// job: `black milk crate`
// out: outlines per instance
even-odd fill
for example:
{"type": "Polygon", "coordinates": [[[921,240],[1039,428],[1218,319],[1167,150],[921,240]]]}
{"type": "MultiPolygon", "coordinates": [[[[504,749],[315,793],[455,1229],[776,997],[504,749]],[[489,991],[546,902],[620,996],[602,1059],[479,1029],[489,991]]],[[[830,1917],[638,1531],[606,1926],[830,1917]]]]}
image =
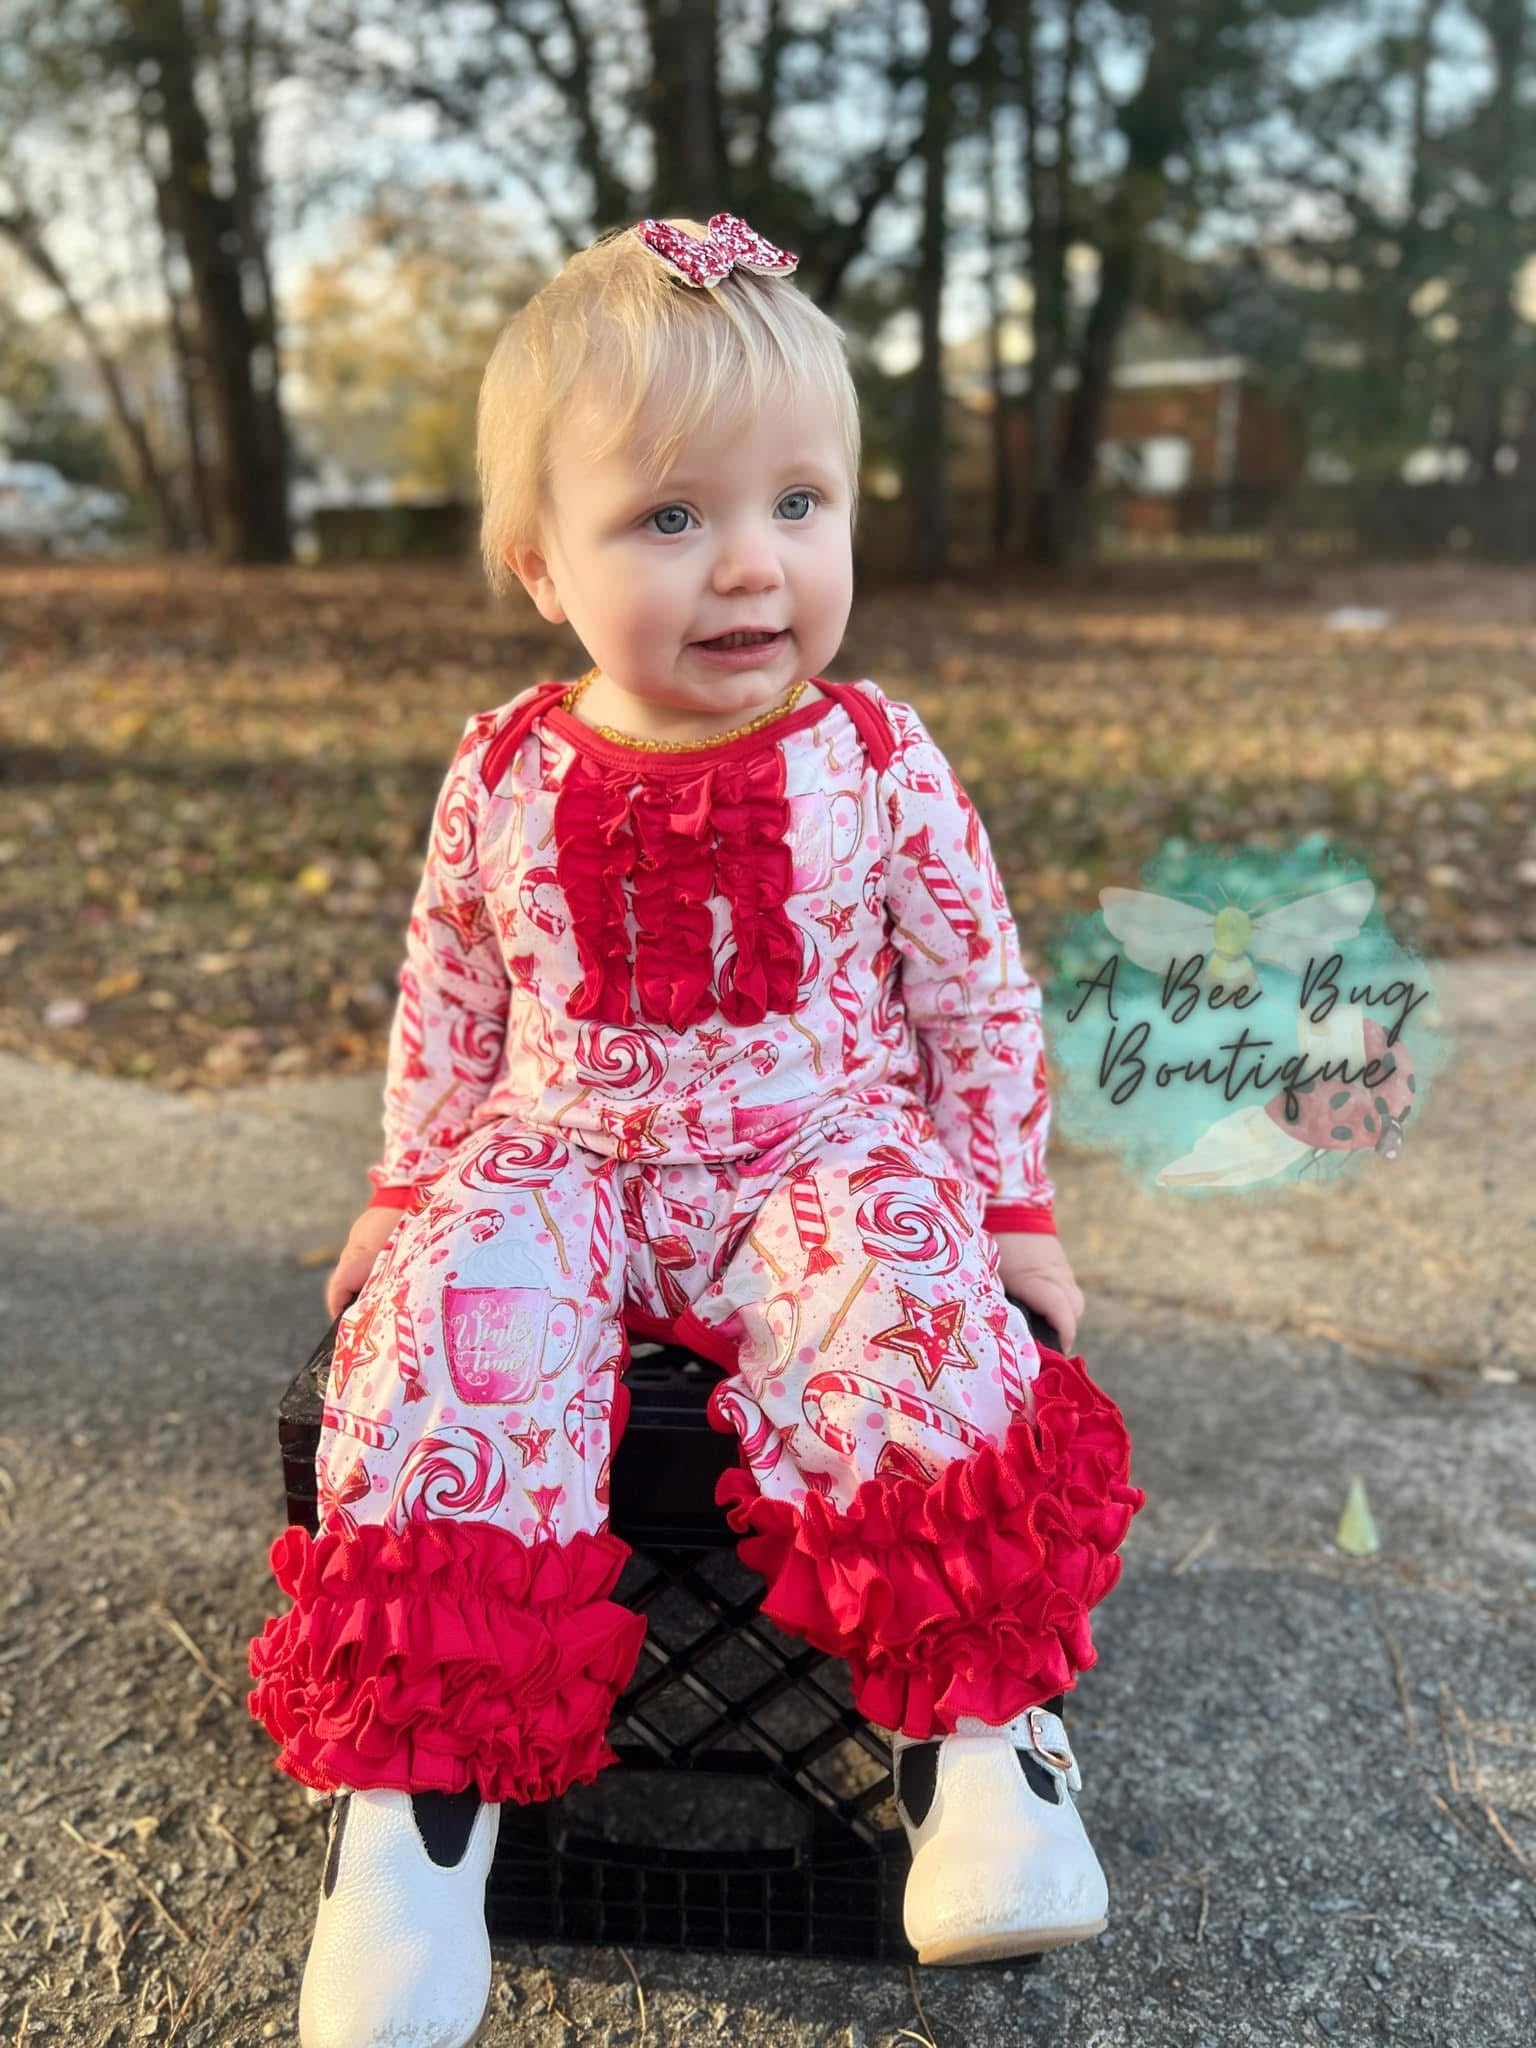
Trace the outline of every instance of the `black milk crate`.
{"type": "MultiPolygon", "coordinates": [[[[486,1899],[492,1938],[638,1945],[900,1962],[916,1960],[902,1929],[902,1896],[910,1858],[892,1795],[889,1749],[852,1705],[847,1665],[780,1631],[759,1612],[764,1581],[742,1564],[714,1491],[719,1475],[737,1461],[737,1438],[710,1427],[704,1403],[723,1370],[677,1345],[633,1345],[623,1377],[632,1405],[611,1464],[610,1528],[632,1548],[612,1596],[649,1619],[636,1671],[617,1701],[608,1737],[620,1762],[555,1801],[505,1804],[486,1899]]],[[[278,1422],[290,1523],[318,1530],[315,1463],[336,1322],[283,1395],[278,1422]]],[[[1009,1958],[1012,1968],[1037,1968],[1041,1955],[1009,1958]]],[[[1049,1325],[1030,1318],[1045,1342],[1057,1342],[1049,1325]]]]}

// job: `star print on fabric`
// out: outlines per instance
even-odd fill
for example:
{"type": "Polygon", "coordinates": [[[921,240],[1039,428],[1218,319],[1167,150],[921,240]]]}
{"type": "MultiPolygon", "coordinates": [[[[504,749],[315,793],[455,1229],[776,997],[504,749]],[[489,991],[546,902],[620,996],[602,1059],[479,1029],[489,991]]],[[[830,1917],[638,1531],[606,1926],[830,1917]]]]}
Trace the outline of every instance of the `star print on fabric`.
{"type": "MultiPolygon", "coordinates": [[[[509,905],[497,908],[496,917],[500,936],[509,940],[514,937],[519,920],[519,912],[515,907],[509,905]]],[[[531,964],[532,956],[524,956],[531,964]]]]}
{"type": "Polygon", "coordinates": [[[379,1348],[372,1332],[379,1305],[375,1302],[352,1324],[342,1326],[338,1331],[331,1362],[330,1391],[333,1400],[338,1400],[355,1370],[371,1367],[379,1357],[379,1348]]]}
{"type": "Polygon", "coordinates": [[[696,1033],[697,1041],[712,1062],[728,1043],[730,1034],[723,1030],[700,1027],[696,1033]]]}
{"type": "Polygon", "coordinates": [[[827,928],[829,941],[835,942],[845,936],[850,929],[856,905],[833,905],[827,914],[816,916],[811,920],[827,928]]]}
{"type": "Polygon", "coordinates": [[[896,1289],[906,1320],[872,1336],[875,1344],[911,1356],[930,1392],[947,1363],[962,1369],[974,1369],[978,1363],[958,1333],[968,1311],[961,1300],[929,1306],[899,1285],[896,1289]]]}
{"type": "Polygon", "coordinates": [[[951,1044],[946,1049],[951,1066],[956,1073],[967,1073],[971,1071],[979,1049],[974,1045],[951,1044]]]}
{"type": "Polygon", "coordinates": [[[518,1432],[507,1429],[508,1438],[521,1450],[524,1470],[532,1464],[544,1462],[548,1444],[555,1434],[554,1427],[541,1429],[534,1423],[530,1423],[526,1430],[518,1432]]]}
{"type": "Polygon", "coordinates": [[[428,911],[428,918],[446,924],[466,951],[489,936],[488,920],[486,900],[483,896],[435,906],[428,911]]]}

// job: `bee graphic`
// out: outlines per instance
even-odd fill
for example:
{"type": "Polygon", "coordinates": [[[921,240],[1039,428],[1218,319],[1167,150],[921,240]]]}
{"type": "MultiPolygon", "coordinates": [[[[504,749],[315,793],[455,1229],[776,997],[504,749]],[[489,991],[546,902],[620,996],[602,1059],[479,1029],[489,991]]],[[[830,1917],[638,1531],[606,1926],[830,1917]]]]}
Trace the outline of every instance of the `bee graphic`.
{"type": "Polygon", "coordinates": [[[1105,924],[1132,962],[1162,976],[1172,960],[1182,960],[1196,950],[1206,956],[1198,978],[1200,985],[1238,989],[1259,983],[1256,962],[1267,962],[1300,975],[1311,957],[1356,936],[1376,896],[1373,882],[1363,878],[1250,909],[1234,901],[1182,900],[1144,891],[1108,886],[1098,893],[1105,924]]]}

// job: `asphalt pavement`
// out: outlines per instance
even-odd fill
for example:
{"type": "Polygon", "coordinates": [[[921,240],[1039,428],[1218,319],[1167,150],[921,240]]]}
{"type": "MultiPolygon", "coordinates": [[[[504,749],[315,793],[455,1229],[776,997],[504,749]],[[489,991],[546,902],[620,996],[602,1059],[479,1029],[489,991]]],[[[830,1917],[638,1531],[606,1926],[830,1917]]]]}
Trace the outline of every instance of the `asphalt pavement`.
{"type": "MultiPolygon", "coordinates": [[[[1341,1185],[1215,1204],[1138,1191],[1109,1159],[1053,1151],[1062,1235],[1089,1300],[1076,1347],[1128,1417],[1147,1506],[1131,1525],[1121,1583],[1095,1613],[1099,1660],[1072,1696],[1068,1719],[1084,1774],[1080,1808],[1112,1887],[1109,1932],[1026,1971],[823,1964],[645,1949],[500,1946],[485,2046],[730,2040],[754,2048],[866,2048],[925,2038],[941,2048],[1048,2042],[1070,2048],[1394,2043],[1480,2048],[1536,2037],[1536,1197],[1536,963],[1517,952],[1440,968],[1456,1055],[1403,1156],[1341,1185]],[[1334,1543],[1353,1476],[1362,1478],[1382,1547],[1362,1558],[1334,1543]]],[[[324,1818],[271,1764],[272,1744],[246,1712],[245,1644],[273,1606],[265,1554],[284,1517],[274,1418],[279,1394],[322,1330],[325,1259],[363,1198],[380,1108],[377,1079],[294,1083],[197,1099],[0,1056],[0,1529],[0,2042],[290,2042],[322,1862],[324,1818]]]]}

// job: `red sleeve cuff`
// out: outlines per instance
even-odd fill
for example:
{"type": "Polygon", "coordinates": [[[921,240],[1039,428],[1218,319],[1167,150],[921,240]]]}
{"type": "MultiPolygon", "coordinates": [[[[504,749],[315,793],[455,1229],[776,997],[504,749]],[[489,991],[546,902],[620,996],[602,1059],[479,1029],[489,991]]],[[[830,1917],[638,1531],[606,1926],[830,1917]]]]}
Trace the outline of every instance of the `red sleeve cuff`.
{"type": "Polygon", "coordinates": [[[379,1186],[374,1192],[367,1206],[372,1207],[407,1208],[412,1204],[416,1191],[414,1185],[379,1186]]]}
{"type": "Polygon", "coordinates": [[[1052,1205],[1003,1200],[988,1202],[984,1209],[984,1226],[990,1232],[1009,1232],[1058,1234],[1052,1205]]]}

